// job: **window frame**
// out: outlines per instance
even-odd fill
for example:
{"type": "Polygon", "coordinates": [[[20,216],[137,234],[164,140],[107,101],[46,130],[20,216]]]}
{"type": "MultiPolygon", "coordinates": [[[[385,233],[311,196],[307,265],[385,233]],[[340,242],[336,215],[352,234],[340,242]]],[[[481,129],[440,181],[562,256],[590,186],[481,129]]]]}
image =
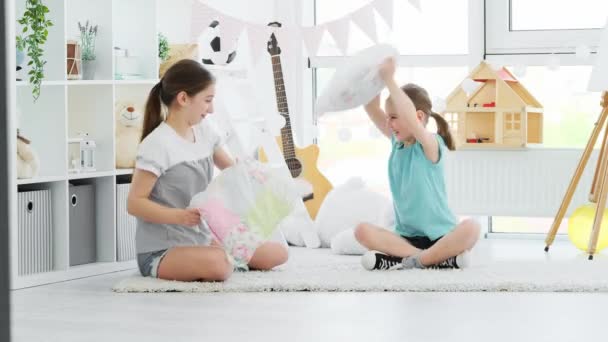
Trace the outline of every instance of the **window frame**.
{"type": "Polygon", "coordinates": [[[577,46],[583,44],[589,46],[593,54],[597,50],[601,29],[570,29],[548,30],[519,30],[515,31],[511,29],[511,0],[485,0],[485,36],[486,54],[512,54],[533,53],[537,54],[548,53],[567,53],[574,54],[577,46]],[[488,23],[494,23],[489,26],[488,23]]]}

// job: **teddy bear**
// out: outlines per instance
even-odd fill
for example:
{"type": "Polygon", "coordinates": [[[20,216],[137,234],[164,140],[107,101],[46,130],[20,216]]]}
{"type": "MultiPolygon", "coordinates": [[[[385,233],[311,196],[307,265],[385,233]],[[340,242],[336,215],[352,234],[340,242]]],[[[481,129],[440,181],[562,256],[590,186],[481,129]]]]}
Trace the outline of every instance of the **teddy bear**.
{"type": "Polygon", "coordinates": [[[17,129],[17,177],[20,179],[32,178],[37,176],[39,171],[39,159],[37,154],[33,148],[32,149],[31,141],[24,137],[20,133],[17,129]]]}
{"type": "Polygon", "coordinates": [[[140,142],[142,131],[142,125],[143,117],[142,112],[133,102],[118,102],[115,107],[116,129],[116,161],[115,159],[116,168],[134,168],[137,149],[140,142]]]}

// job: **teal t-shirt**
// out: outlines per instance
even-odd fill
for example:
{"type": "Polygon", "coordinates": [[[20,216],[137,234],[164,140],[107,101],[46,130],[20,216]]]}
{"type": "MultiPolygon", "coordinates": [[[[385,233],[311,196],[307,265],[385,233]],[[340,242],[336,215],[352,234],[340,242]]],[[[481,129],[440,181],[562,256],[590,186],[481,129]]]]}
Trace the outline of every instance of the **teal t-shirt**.
{"type": "Polygon", "coordinates": [[[394,203],[395,219],[395,233],[409,237],[422,236],[435,240],[450,232],[455,226],[457,222],[456,218],[448,206],[444,175],[444,155],[447,148],[441,136],[436,135],[439,145],[439,159],[435,164],[425,156],[422,145],[418,141],[414,144],[404,147],[402,143],[391,137],[392,147],[388,166],[390,187],[394,203]]]}

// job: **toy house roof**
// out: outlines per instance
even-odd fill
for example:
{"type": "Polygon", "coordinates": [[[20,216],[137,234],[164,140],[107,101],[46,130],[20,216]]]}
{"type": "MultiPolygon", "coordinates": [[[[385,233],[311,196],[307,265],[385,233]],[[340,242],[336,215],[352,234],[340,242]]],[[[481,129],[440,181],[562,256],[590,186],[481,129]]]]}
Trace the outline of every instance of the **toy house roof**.
{"type": "MultiPolygon", "coordinates": [[[[478,82],[496,81],[497,95],[509,102],[516,102],[523,106],[530,106],[542,109],[542,105],[536,99],[517,79],[510,71],[503,67],[497,70],[493,69],[487,62],[483,61],[470,73],[468,78],[478,82]]],[[[466,93],[459,84],[450,94],[446,100],[447,107],[449,111],[450,104],[459,103],[456,107],[462,107],[461,103],[468,101],[468,99],[473,98],[487,85],[483,84],[479,87],[468,97],[466,93]]]]}

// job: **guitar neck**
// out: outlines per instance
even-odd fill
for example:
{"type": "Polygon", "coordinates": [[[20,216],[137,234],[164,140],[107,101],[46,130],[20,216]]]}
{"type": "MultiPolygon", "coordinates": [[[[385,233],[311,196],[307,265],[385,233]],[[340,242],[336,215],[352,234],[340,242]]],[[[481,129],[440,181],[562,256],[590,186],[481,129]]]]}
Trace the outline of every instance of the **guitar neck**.
{"type": "Polygon", "coordinates": [[[271,57],[275,87],[278,111],[280,115],[284,117],[286,124],[281,130],[281,133],[283,152],[285,158],[295,158],[295,150],[288,106],[283,77],[280,55],[275,55],[271,57]]]}

